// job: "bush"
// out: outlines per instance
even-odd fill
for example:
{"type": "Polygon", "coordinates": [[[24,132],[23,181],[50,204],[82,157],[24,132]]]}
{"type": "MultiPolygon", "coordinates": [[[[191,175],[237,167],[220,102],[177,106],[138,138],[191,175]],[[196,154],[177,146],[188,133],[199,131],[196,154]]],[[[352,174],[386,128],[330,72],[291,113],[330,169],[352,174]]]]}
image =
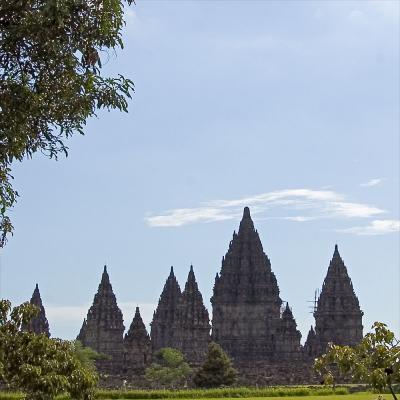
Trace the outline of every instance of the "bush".
{"type": "Polygon", "coordinates": [[[194,382],[197,387],[209,388],[225,386],[231,386],[236,380],[237,372],[233,367],[231,359],[229,357],[217,343],[211,342],[208,347],[208,352],[204,363],[194,376],[194,382]]]}

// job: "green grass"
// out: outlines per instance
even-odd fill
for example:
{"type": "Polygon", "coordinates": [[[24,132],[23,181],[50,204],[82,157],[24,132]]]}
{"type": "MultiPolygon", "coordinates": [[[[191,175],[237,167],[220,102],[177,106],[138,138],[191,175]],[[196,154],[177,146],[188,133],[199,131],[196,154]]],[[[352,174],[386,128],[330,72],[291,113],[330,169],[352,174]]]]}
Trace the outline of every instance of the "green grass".
{"type": "MultiPolygon", "coordinates": [[[[96,399],[109,400],[140,399],[167,399],[171,400],[188,399],[200,399],[210,400],[247,398],[245,400],[276,400],[277,398],[290,397],[290,400],[376,400],[378,396],[376,393],[368,392],[362,392],[349,394],[346,388],[338,388],[335,393],[330,389],[313,388],[303,387],[297,387],[290,388],[279,387],[275,388],[234,388],[220,389],[198,390],[160,390],[108,391],[101,391],[97,392],[96,399]]],[[[20,400],[24,398],[23,393],[12,393],[0,392],[0,400],[20,400]]],[[[383,400],[391,400],[392,398],[390,394],[383,394],[383,400]]],[[[66,400],[67,396],[59,396],[57,400],[66,400]]]]}
{"type": "MultiPolygon", "coordinates": [[[[325,396],[327,395],[320,396],[314,395],[316,396],[295,396],[291,397],[291,400],[376,400],[378,396],[377,394],[370,392],[362,392],[364,393],[351,394],[347,394],[343,399],[343,395],[331,395],[325,396]]],[[[276,397],[249,397],[245,400],[276,400],[276,397]]],[[[383,395],[383,400],[393,400],[390,394],[383,395]]],[[[226,400],[237,400],[237,398],[226,398],[226,400]]],[[[210,398],[209,400],[218,400],[218,398],[210,398]]],[[[119,399],[123,400],[123,398],[119,399]]]]}
{"type": "Polygon", "coordinates": [[[348,393],[347,388],[338,388],[334,391],[328,388],[312,387],[278,387],[256,388],[239,387],[239,388],[203,389],[175,390],[114,390],[98,391],[96,398],[101,400],[124,399],[192,399],[229,398],[235,398],[288,397],[296,396],[301,397],[312,395],[327,396],[332,394],[343,395],[348,393]]]}

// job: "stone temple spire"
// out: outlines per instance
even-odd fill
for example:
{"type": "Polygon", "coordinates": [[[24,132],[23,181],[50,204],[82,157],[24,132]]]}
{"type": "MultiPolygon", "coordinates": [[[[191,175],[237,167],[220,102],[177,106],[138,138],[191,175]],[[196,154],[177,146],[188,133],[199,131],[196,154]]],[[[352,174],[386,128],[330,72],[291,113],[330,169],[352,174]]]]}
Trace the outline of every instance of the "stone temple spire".
{"type": "Polygon", "coordinates": [[[257,361],[271,359],[276,347],[275,340],[281,325],[281,316],[280,309],[282,301],[279,296],[279,290],[275,276],[271,269],[270,261],[265,254],[258,234],[251,218],[249,209],[247,206],[244,210],[238,233],[234,233],[228,251],[223,259],[219,278],[215,282],[213,295],[211,302],[213,307],[212,338],[224,348],[237,363],[250,363],[257,361]]]}
{"type": "Polygon", "coordinates": [[[315,321],[315,329],[316,339],[318,343],[318,353],[324,353],[328,342],[332,342],[336,344],[353,346],[361,341],[363,334],[362,317],[363,313],[360,309],[359,301],[355,294],[351,280],[348,274],[347,269],[339,253],[338,246],[335,244],[335,250],[328,269],[317,304],[317,307],[314,313],[315,321]]]}
{"type": "Polygon", "coordinates": [[[142,319],[140,313],[139,307],[136,307],[135,314],[127,334],[125,335],[124,342],[124,348],[125,352],[124,357],[124,368],[128,375],[142,374],[150,362],[151,352],[151,347],[150,338],[142,319]]]}
{"type": "Polygon", "coordinates": [[[105,354],[109,358],[97,360],[96,364],[100,372],[112,374],[117,374],[121,371],[123,359],[123,335],[124,329],[122,313],[117,304],[116,298],[113,292],[106,266],[104,266],[104,269],[97,293],[95,294],[93,303],[88,312],[86,320],[84,320],[82,327],[77,339],[81,341],[83,345],[90,347],[100,353],[105,354]]]}
{"type": "Polygon", "coordinates": [[[153,352],[155,352],[165,347],[176,347],[174,329],[176,322],[177,305],[181,296],[181,290],[174,274],[173,267],[171,267],[170,274],[166,281],[164,288],[160,296],[157,308],[153,316],[153,320],[151,324],[151,340],[153,352]]]}
{"type": "Polygon", "coordinates": [[[50,337],[49,326],[44,307],[42,301],[39,289],[38,284],[36,284],[34,291],[30,300],[30,304],[37,306],[39,309],[39,314],[31,320],[29,324],[23,327],[23,330],[30,331],[37,334],[44,334],[48,337],[50,337]]]}
{"type": "Polygon", "coordinates": [[[318,344],[315,332],[313,326],[311,326],[304,346],[303,351],[306,357],[310,358],[314,358],[318,353],[318,344]]]}
{"type": "Polygon", "coordinates": [[[199,365],[204,361],[210,339],[210,332],[211,328],[209,320],[209,314],[203,303],[203,299],[198,287],[193,269],[191,265],[185,288],[180,298],[177,309],[176,327],[174,331],[175,337],[175,343],[185,356],[188,361],[192,364],[199,365]]]}
{"type": "Polygon", "coordinates": [[[301,357],[301,344],[300,346],[301,333],[297,329],[297,325],[293,316],[292,310],[286,302],[286,306],[282,314],[282,318],[280,324],[279,333],[276,338],[276,348],[279,355],[280,360],[286,360],[290,361],[299,360],[301,357]]]}

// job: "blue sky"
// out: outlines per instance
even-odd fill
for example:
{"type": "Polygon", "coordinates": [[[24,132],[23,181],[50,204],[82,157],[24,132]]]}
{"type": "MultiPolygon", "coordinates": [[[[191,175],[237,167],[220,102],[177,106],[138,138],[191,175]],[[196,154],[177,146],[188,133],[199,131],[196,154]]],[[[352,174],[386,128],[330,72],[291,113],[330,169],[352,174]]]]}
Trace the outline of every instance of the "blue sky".
{"type": "Polygon", "coordinates": [[[347,267],[363,310],[366,329],[376,320],[387,322],[392,329],[400,332],[399,295],[399,3],[395,1],[140,1],[126,11],[125,49],[102,55],[106,73],[128,75],[135,83],[136,90],[127,114],[102,112],[88,123],[86,133],[69,141],[70,156],[55,162],[37,156],[14,166],[15,185],[21,196],[12,214],[16,233],[1,254],[1,295],[17,303],[29,299],[38,281],[53,335],[74,339],[96,291],[105,262],[108,266],[111,280],[128,328],[136,305],[141,306],[144,321],[148,324],[172,264],[182,287],[192,262],[207,308],[212,292],[213,280],[232,235],[238,227],[243,207],[248,205],[280,286],[282,300],[289,301],[304,340],[313,319],[309,308],[316,289],[321,287],[336,242],[347,267]]]}

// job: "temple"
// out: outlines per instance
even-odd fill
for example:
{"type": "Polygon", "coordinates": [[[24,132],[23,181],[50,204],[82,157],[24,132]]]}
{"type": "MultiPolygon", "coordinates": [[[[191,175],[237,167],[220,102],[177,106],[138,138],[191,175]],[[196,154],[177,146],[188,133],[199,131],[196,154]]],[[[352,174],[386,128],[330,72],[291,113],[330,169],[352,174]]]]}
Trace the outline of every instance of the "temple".
{"type": "Polygon", "coordinates": [[[175,337],[175,343],[177,347],[193,365],[200,365],[204,361],[210,339],[210,333],[211,327],[208,312],[204,305],[202,296],[198,288],[193,268],[191,265],[184,291],[183,291],[177,306],[175,337]]]}
{"type": "Polygon", "coordinates": [[[150,337],[148,333],[141,317],[139,307],[136,307],[135,314],[129,329],[124,338],[124,369],[126,374],[130,376],[143,373],[148,365],[149,366],[151,359],[151,346],[150,337]]]}
{"type": "MultiPolygon", "coordinates": [[[[243,384],[304,384],[316,382],[311,367],[315,357],[325,352],[328,343],[353,346],[360,342],[363,335],[362,312],[346,267],[336,245],[321,291],[314,308],[315,327],[311,327],[303,347],[300,342],[301,337],[291,307],[281,299],[278,283],[251,217],[250,210],[246,206],[238,231],[234,233],[215,279],[212,298],[212,324],[197,283],[193,267],[190,267],[185,287],[181,290],[172,267],[166,281],[151,323],[150,336],[147,331],[138,306],[128,331],[124,336],[123,317],[112,288],[106,266],[104,269],[98,289],[78,336],[79,341],[106,356],[96,361],[100,373],[140,384],[140,379],[156,354],[161,348],[172,347],[180,350],[191,365],[197,367],[203,363],[210,339],[217,342],[231,357],[243,384]]],[[[49,327],[37,285],[30,302],[39,307],[40,313],[25,329],[50,336],[49,327]]]]}
{"type": "Polygon", "coordinates": [[[324,353],[329,342],[333,342],[335,344],[353,346],[360,342],[363,336],[363,330],[362,319],[363,313],[360,308],[359,302],[353,288],[352,282],[348,274],[347,269],[339,253],[337,244],[335,246],[334,253],[330,263],[314,313],[315,321],[315,332],[312,327],[304,347],[306,354],[313,357],[324,353]]]}
{"type": "Polygon", "coordinates": [[[264,252],[258,233],[255,229],[250,214],[249,208],[245,207],[238,233],[234,232],[227,253],[223,259],[220,274],[216,276],[213,296],[211,300],[213,308],[212,337],[233,359],[236,365],[250,366],[259,363],[270,363],[283,358],[299,358],[301,333],[297,331],[293,316],[288,306],[285,312],[281,314],[282,301],[279,295],[279,289],[276,278],[272,271],[270,261],[264,252]]]}
{"type": "Polygon", "coordinates": [[[21,329],[32,332],[38,334],[44,334],[48,337],[50,337],[49,324],[46,316],[45,309],[43,305],[39,289],[38,284],[36,284],[34,291],[30,300],[30,304],[34,305],[38,307],[39,311],[38,315],[31,320],[29,324],[28,324],[21,329]]]}
{"type": "Polygon", "coordinates": [[[171,267],[170,274],[164,286],[164,288],[160,296],[157,308],[153,316],[153,320],[151,323],[151,340],[153,353],[161,349],[167,347],[177,347],[177,343],[175,331],[177,322],[176,320],[177,308],[179,300],[181,296],[181,290],[174,274],[173,267],[171,267]]]}
{"type": "Polygon", "coordinates": [[[121,372],[123,365],[123,337],[124,329],[122,312],[118,306],[110,281],[106,266],[104,266],[104,270],[102,276],[97,292],[94,297],[93,303],[88,312],[77,339],[85,346],[90,347],[99,353],[105,355],[106,357],[96,360],[96,365],[101,372],[112,374],[117,374],[121,372]]]}

